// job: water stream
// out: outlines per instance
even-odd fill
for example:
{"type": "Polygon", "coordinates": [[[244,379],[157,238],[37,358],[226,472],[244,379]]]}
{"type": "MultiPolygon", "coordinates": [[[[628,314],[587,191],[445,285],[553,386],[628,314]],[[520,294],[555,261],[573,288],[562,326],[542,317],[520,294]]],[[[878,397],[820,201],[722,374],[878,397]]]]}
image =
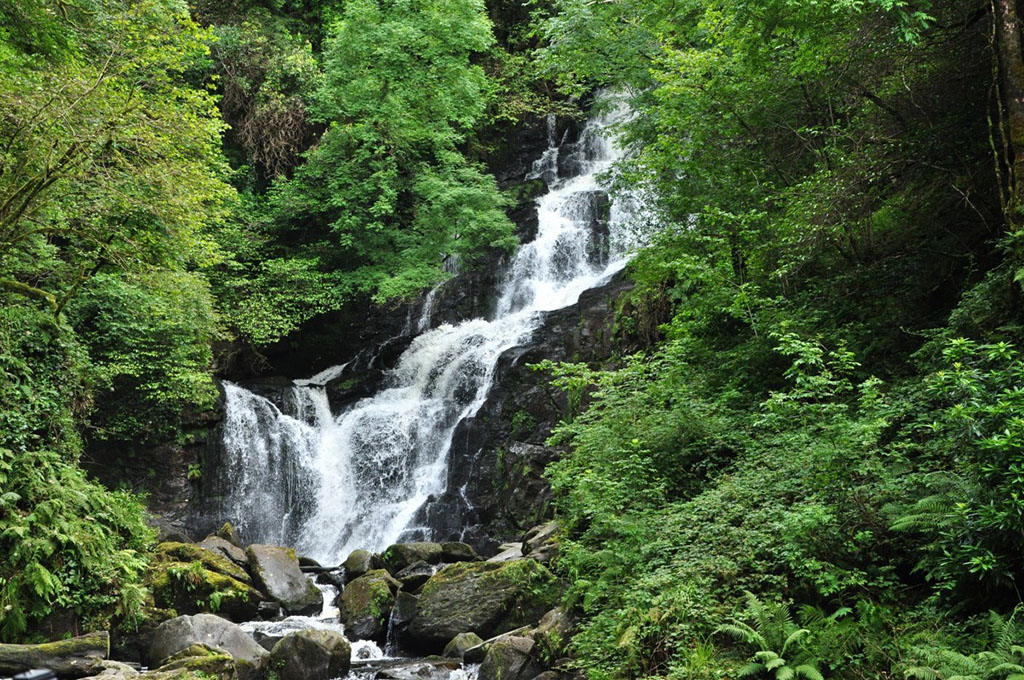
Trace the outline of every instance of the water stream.
{"type": "MultiPolygon", "coordinates": [[[[325,564],[338,564],[355,547],[379,551],[402,537],[427,499],[445,491],[452,434],[460,421],[478,411],[491,389],[499,356],[506,350],[529,342],[546,312],[574,304],[583,291],[601,284],[624,265],[631,245],[626,226],[632,212],[627,202],[609,202],[598,177],[623,153],[605,133],[610,123],[625,114],[624,104],[616,112],[590,120],[574,143],[561,145],[550,135],[550,147],[534,165],[532,176],[544,178],[550,190],[538,200],[539,226],[535,240],[520,247],[509,264],[492,316],[429,328],[437,291],[428,294],[416,323],[406,325],[416,336],[386,376],[383,389],[338,413],[332,413],[324,384],[345,376],[346,365],[336,366],[306,380],[295,380],[279,404],[231,383],[225,383],[226,407],[223,442],[225,473],[231,476],[225,512],[249,541],[290,545],[325,564]]],[[[418,527],[421,537],[430,529],[418,527]]]]}

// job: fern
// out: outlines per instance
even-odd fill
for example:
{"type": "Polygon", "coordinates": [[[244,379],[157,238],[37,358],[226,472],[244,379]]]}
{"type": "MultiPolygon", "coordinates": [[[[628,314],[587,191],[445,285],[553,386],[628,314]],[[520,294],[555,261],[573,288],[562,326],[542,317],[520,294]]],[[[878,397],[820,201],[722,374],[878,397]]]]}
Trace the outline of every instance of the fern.
{"type": "Polygon", "coordinates": [[[750,591],[745,591],[747,618],[753,621],[752,625],[740,620],[718,626],[715,632],[725,634],[754,647],[753,660],[737,670],[738,677],[770,677],[776,680],[793,680],[800,677],[809,680],[824,680],[801,643],[811,635],[810,629],[799,627],[793,622],[789,607],[782,603],[764,603],[750,591]]]}

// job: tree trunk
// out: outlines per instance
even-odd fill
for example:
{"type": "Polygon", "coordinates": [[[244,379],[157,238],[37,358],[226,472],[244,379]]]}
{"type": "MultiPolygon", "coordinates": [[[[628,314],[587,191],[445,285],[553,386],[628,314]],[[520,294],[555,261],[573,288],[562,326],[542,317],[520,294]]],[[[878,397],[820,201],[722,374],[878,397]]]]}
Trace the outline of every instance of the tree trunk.
{"type": "Polygon", "coordinates": [[[0,644],[0,675],[13,675],[35,668],[47,668],[60,677],[77,678],[101,673],[102,669],[99,665],[109,654],[109,634],[104,631],[64,640],[34,645],[0,644]]]}
{"type": "Polygon", "coordinates": [[[1015,0],[993,0],[1002,87],[1009,137],[1010,151],[1012,155],[1010,186],[1011,193],[1008,218],[1013,228],[1021,224],[1020,210],[1024,203],[1024,56],[1021,49],[1020,24],[1015,0]]]}

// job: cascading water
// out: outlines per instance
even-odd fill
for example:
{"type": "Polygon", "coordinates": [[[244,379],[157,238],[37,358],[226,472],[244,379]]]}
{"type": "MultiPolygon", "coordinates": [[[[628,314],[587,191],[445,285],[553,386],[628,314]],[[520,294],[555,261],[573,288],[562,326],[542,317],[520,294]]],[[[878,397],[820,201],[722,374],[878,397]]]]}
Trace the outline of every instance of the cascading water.
{"type": "Polygon", "coordinates": [[[452,433],[460,421],[478,412],[492,385],[498,359],[505,350],[527,343],[544,318],[542,313],[574,304],[582,292],[605,281],[623,266],[631,243],[626,225],[632,211],[627,202],[610,202],[598,178],[622,153],[605,133],[610,123],[626,114],[624,103],[612,114],[589,121],[575,144],[559,146],[551,134],[548,149],[534,165],[532,176],[544,178],[550,190],[538,200],[539,227],[536,238],[519,249],[507,270],[493,317],[428,329],[435,292],[429,293],[415,330],[419,333],[389,373],[383,389],[338,414],[331,413],[324,385],[344,374],[344,365],[292,385],[283,408],[234,384],[225,383],[226,407],[223,445],[231,482],[224,509],[249,540],[288,544],[325,563],[337,563],[356,547],[378,551],[401,538],[426,500],[445,491],[452,433]]]}

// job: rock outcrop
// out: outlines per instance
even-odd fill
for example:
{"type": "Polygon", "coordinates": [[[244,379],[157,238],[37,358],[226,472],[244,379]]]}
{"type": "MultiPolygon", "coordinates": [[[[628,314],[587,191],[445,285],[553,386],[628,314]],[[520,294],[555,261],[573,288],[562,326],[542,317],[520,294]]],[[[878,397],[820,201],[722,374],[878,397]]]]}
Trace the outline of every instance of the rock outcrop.
{"type": "Polygon", "coordinates": [[[284,610],[293,614],[314,614],[319,612],[323,605],[323,596],[311,579],[302,574],[294,549],[277,546],[256,544],[246,548],[246,554],[255,582],[270,599],[280,603],[284,610]]]}

